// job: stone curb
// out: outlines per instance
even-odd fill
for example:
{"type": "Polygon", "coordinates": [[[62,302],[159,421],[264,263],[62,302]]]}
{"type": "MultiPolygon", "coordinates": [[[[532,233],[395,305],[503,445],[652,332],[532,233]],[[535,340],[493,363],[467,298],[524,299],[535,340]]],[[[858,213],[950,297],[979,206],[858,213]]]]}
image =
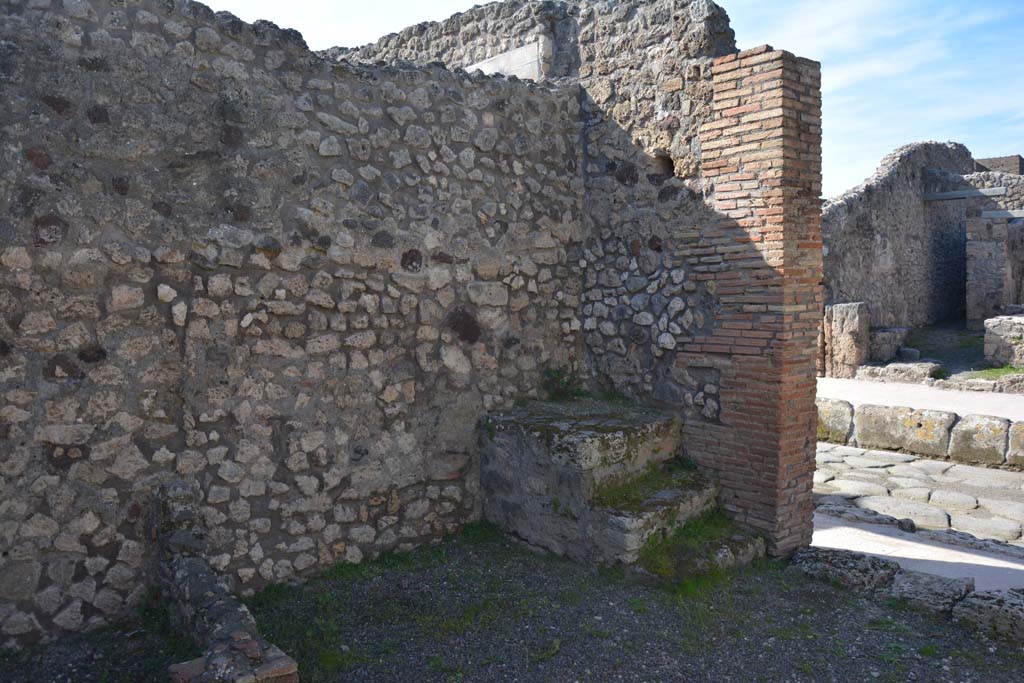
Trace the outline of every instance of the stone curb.
{"type": "Polygon", "coordinates": [[[999,417],[979,415],[960,415],[951,412],[866,404],[855,405],[838,399],[818,398],[816,402],[818,413],[818,440],[864,448],[898,451],[930,458],[946,459],[966,464],[1020,470],[1024,470],[1024,422],[1015,422],[999,417]]]}
{"type": "Polygon", "coordinates": [[[975,591],[973,578],[954,579],[902,569],[896,562],[846,550],[805,547],[795,553],[787,570],[887,599],[895,598],[905,600],[915,608],[950,615],[955,621],[966,623],[978,631],[1014,642],[1024,643],[1024,589],[988,591],[975,591]]]}

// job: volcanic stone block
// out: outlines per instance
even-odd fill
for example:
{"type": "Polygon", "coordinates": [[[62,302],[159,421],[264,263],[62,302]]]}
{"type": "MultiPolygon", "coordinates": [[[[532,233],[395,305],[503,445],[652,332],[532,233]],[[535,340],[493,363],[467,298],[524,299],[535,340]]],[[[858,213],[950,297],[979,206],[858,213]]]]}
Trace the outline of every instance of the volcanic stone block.
{"type": "Polygon", "coordinates": [[[997,367],[1008,365],[1019,368],[1024,368],[1024,315],[1001,316],[984,320],[985,334],[984,351],[986,361],[997,367]]]}
{"type": "Polygon", "coordinates": [[[988,416],[968,415],[953,427],[948,452],[951,459],[961,462],[1003,465],[1006,458],[1009,424],[1009,420],[988,416]]]}
{"type": "Polygon", "coordinates": [[[953,619],[969,623],[983,632],[994,634],[1018,642],[1024,642],[1024,589],[973,592],[953,608],[953,619]]]}
{"type": "Polygon", "coordinates": [[[1024,466],[1024,422],[1014,422],[1010,428],[1008,438],[1008,444],[1006,461],[1008,465],[1024,466]]]}
{"type": "Polygon", "coordinates": [[[844,550],[813,547],[806,547],[797,551],[793,557],[791,567],[795,570],[811,577],[824,580],[850,588],[876,589],[889,585],[900,570],[899,565],[895,562],[858,553],[844,550]]]}
{"type": "Polygon", "coordinates": [[[856,408],[854,419],[856,441],[859,447],[907,451],[915,454],[945,457],[949,443],[949,431],[956,418],[956,414],[931,410],[917,410],[901,407],[863,405],[856,408]]]}
{"type": "Polygon", "coordinates": [[[824,363],[825,377],[852,378],[856,375],[856,369],[868,360],[870,355],[869,317],[867,304],[862,302],[826,305],[823,324],[824,346],[824,363]]]}
{"type": "Polygon", "coordinates": [[[975,590],[974,578],[950,578],[919,572],[902,570],[896,575],[892,584],[884,590],[885,594],[891,597],[905,600],[917,608],[939,612],[949,612],[962,599],[975,590]]]}
{"type": "Polygon", "coordinates": [[[912,519],[916,526],[925,529],[936,529],[943,530],[949,528],[949,517],[947,513],[932,505],[889,497],[877,496],[866,496],[857,500],[856,505],[896,519],[912,519]]]}
{"type": "Polygon", "coordinates": [[[818,421],[817,436],[819,440],[842,444],[846,444],[852,431],[854,410],[851,404],[845,401],[823,398],[817,398],[816,403],[818,414],[818,421]]]}

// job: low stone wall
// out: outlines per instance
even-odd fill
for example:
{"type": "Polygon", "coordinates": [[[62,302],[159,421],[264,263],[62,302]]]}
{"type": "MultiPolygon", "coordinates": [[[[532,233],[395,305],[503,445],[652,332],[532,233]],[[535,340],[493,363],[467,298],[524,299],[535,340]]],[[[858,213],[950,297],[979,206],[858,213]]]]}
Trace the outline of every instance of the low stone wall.
{"type": "Polygon", "coordinates": [[[251,612],[236,597],[232,577],[215,571],[204,557],[207,530],[203,529],[198,488],[179,480],[163,486],[156,499],[159,509],[155,531],[160,548],[160,560],[156,579],[170,606],[178,628],[189,633],[204,652],[199,658],[171,665],[168,672],[171,683],[216,683],[227,681],[254,683],[299,683],[298,666],[294,660],[261,636],[251,612]]]}
{"type": "Polygon", "coordinates": [[[984,351],[986,361],[997,367],[1009,365],[1019,368],[1024,368],[1024,316],[1002,316],[985,320],[985,340],[984,351]]]}
{"type": "Polygon", "coordinates": [[[821,548],[804,548],[793,557],[791,570],[815,578],[855,590],[872,592],[880,598],[902,600],[919,609],[951,615],[954,620],[965,623],[983,633],[1015,642],[1024,642],[1024,591],[1016,589],[1010,590],[976,591],[973,578],[957,579],[903,569],[894,561],[844,550],[821,548]]]}
{"type": "Polygon", "coordinates": [[[855,406],[848,402],[834,399],[819,398],[816,402],[818,409],[818,438],[823,441],[861,447],[897,451],[979,465],[1024,469],[1024,423],[991,416],[973,415],[962,416],[949,412],[864,404],[855,406]]]}

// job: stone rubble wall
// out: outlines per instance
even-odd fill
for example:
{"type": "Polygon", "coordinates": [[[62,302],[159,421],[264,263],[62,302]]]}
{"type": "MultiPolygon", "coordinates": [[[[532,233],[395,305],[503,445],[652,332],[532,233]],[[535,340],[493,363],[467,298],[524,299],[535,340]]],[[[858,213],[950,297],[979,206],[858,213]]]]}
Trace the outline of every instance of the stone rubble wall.
{"type": "Polygon", "coordinates": [[[819,398],[816,402],[818,413],[818,440],[857,447],[896,451],[976,465],[1024,470],[1024,422],[1015,422],[994,416],[960,415],[950,412],[865,404],[855,405],[842,400],[819,398]]]}
{"type": "MultiPolygon", "coordinates": [[[[248,591],[331,565],[432,541],[480,515],[477,421],[481,414],[536,395],[544,368],[570,367],[605,387],[645,401],[653,399],[685,414],[687,454],[721,477],[723,507],[768,536],[770,553],[785,553],[810,539],[815,342],[820,316],[820,78],[816,64],[764,46],[736,57],[725,12],[707,0],[646,0],[588,3],[578,7],[578,77],[545,84],[447,70],[435,64],[381,66],[321,59],[296,34],[261,21],[251,25],[187,0],[4,0],[0,25],[0,129],[8,142],[0,150],[0,434],[11,447],[0,454],[0,634],[12,645],[99,626],[126,614],[145,590],[155,559],[148,505],[156,488],[177,477],[199,488],[208,536],[201,560],[248,591]]],[[[528,12],[556,12],[564,3],[541,3],[528,12]]]]}
{"type": "Polygon", "coordinates": [[[329,59],[369,63],[388,63],[409,62],[417,64],[440,62],[449,67],[465,69],[515,49],[540,41],[552,47],[543,61],[543,71],[546,78],[557,78],[574,75],[578,71],[579,57],[576,40],[578,8],[575,4],[556,0],[506,0],[477,6],[439,22],[425,22],[383,37],[375,43],[355,48],[337,47],[326,50],[320,54],[329,59]]]}
{"type": "Polygon", "coordinates": [[[932,169],[958,174],[968,173],[974,168],[969,150],[961,144],[928,142],[900,147],[884,159],[875,174],[861,185],[826,203],[822,214],[826,303],[867,302],[872,327],[918,327],[945,320],[963,312],[966,243],[963,202],[923,202],[923,195],[927,190],[956,188],[930,186],[932,169]]]}
{"type": "Polygon", "coordinates": [[[1024,315],[1002,316],[987,319],[984,323],[985,329],[984,354],[987,362],[996,367],[1002,367],[1008,365],[1018,368],[1024,368],[1024,315]]]}
{"type": "Polygon", "coordinates": [[[614,165],[623,155],[626,164],[609,168],[628,180],[648,174],[694,178],[700,171],[699,127],[710,115],[711,89],[710,59],[735,52],[735,39],[724,10],[709,0],[632,0],[628,3],[609,0],[508,0],[479,6],[441,22],[423,23],[357,49],[334,48],[323,53],[333,59],[393,63],[404,61],[422,64],[438,61],[452,68],[465,68],[542,38],[552,45],[545,78],[578,80],[584,90],[584,99],[593,105],[588,111],[589,144],[595,153],[607,154],[614,165]]]}
{"type": "Polygon", "coordinates": [[[205,560],[249,590],[330,564],[431,541],[479,514],[474,430],[478,414],[536,392],[542,367],[565,365],[578,354],[580,272],[571,252],[582,231],[577,91],[431,69],[386,68],[329,63],[308,52],[299,35],[260,21],[252,26],[189,1],[6,0],[0,8],[0,129],[4,138],[0,176],[0,626],[4,641],[19,643],[101,625],[128,613],[144,592],[154,551],[147,537],[146,502],[157,485],[176,475],[196,482],[203,494],[202,516],[210,532],[205,560]]]}
{"type": "Polygon", "coordinates": [[[960,179],[959,186],[979,189],[1001,187],[1007,190],[1005,195],[990,197],[970,198],[966,200],[967,260],[967,318],[969,326],[980,330],[987,318],[1010,313],[1013,306],[1024,304],[1024,219],[1008,217],[994,218],[982,218],[982,212],[1024,210],[1024,176],[997,172],[983,172],[967,175],[960,179]]]}

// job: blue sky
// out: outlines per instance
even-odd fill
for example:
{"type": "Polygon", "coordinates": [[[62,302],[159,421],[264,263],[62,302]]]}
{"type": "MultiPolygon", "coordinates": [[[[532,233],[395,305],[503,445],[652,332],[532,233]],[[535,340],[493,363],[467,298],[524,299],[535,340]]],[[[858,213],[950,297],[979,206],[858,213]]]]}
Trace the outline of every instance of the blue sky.
{"type": "MultiPolygon", "coordinates": [[[[966,144],[978,158],[1024,152],[1024,0],[717,0],[729,13],[741,49],[767,43],[822,62],[824,105],[824,193],[830,197],[858,184],[873,172],[883,156],[900,145],[919,140],[954,140],[966,144]]],[[[477,4],[469,0],[290,0],[205,0],[215,10],[228,10],[248,21],[263,18],[300,31],[314,50],[336,45],[359,45],[421,21],[441,19],[477,4]]]]}

